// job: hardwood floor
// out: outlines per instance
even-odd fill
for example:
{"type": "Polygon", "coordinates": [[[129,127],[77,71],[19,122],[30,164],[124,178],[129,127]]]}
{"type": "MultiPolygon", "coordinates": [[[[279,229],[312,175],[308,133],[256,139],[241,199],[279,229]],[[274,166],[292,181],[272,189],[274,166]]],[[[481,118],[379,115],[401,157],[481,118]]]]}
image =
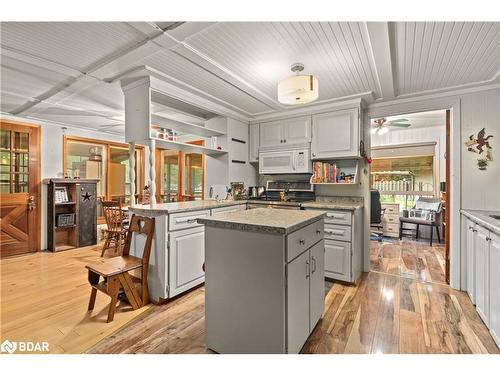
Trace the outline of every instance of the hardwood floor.
{"type": "Polygon", "coordinates": [[[400,240],[396,239],[386,240],[382,242],[370,241],[370,252],[371,270],[400,276],[406,278],[422,281],[438,283],[446,283],[445,278],[445,269],[444,244],[438,244],[434,243],[432,247],[429,244],[428,240],[417,241],[407,238],[400,240]]]}
{"type": "Polygon", "coordinates": [[[99,259],[101,249],[94,246],[56,253],[42,252],[0,260],[1,280],[1,341],[8,339],[12,341],[48,341],[50,353],[82,353],[148,309],[150,305],[134,311],[127,305],[120,302],[113,322],[106,323],[110,298],[100,293],[97,297],[95,308],[91,313],[87,309],[91,289],[87,280],[85,265],[99,259]]]}
{"type": "MultiPolygon", "coordinates": [[[[113,323],[106,323],[108,297],[98,294],[95,311],[88,314],[87,305],[90,292],[84,265],[100,257],[96,248],[83,248],[59,253],[42,253],[1,260],[1,340],[49,341],[51,353],[207,353],[204,335],[204,287],[198,288],[163,306],[148,306],[136,311],[127,306],[119,306],[113,323]]],[[[417,280],[378,272],[372,272],[363,276],[358,286],[350,286],[327,282],[324,315],[303,349],[302,353],[500,353],[465,293],[452,290],[446,285],[421,282],[417,280]]]]}
{"type": "MultiPolygon", "coordinates": [[[[364,275],[358,287],[335,284],[327,291],[324,316],[303,348],[301,353],[500,353],[465,293],[454,291],[444,285],[425,283],[386,274],[373,272],[364,275]]],[[[199,288],[166,305],[153,307],[136,319],[88,351],[91,353],[209,353],[204,343],[204,288],[199,288]]]]}

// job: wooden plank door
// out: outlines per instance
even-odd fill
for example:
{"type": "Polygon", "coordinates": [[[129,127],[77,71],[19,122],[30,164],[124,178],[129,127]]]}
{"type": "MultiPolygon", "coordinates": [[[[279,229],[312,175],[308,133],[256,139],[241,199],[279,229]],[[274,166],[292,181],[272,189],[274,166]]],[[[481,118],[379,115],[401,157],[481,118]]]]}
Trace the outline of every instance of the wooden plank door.
{"type": "Polygon", "coordinates": [[[40,220],[39,216],[40,186],[39,130],[38,126],[25,125],[8,121],[0,121],[0,251],[0,256],[4,257],[38,251],[40,244],[40,220]]]}

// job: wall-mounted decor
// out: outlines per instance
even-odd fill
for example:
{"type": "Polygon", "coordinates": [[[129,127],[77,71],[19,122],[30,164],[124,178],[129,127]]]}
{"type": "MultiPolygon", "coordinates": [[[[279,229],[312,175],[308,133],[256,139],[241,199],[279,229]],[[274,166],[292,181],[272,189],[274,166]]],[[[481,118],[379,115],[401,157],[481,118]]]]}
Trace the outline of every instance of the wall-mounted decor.
{"type": "Polygon", "coordinates": [[[484,127],[481,131],[479,131],[476,137],[472,133],[465,142],[465,147],[466,145],[468,151],[482,155],[481,157],[477,159],[477,162],[479,170],[486,170],[487,168],[488,162],[492,161],[492,157],[491,152],[492,147],[490,146],[489,139],[494,137],[491,135],[485,136],[486,132],[484,127]]]}

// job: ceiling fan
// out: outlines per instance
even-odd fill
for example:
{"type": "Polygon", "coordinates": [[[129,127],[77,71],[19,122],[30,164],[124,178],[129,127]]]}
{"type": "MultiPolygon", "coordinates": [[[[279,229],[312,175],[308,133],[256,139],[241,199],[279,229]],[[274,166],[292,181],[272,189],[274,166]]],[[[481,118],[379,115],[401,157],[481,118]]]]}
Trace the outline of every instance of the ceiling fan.
{"type": "Polygon", "coordinates": [[[381,118],[379,119],[373,120],[371,130],[371,134],[375,134],[380,135],[387,133],[389,131],[389,127],[394,127],[407,128],[411,126],[410,120],[404,118],[392,120],[388,120],[385,118],[381,118]]]}

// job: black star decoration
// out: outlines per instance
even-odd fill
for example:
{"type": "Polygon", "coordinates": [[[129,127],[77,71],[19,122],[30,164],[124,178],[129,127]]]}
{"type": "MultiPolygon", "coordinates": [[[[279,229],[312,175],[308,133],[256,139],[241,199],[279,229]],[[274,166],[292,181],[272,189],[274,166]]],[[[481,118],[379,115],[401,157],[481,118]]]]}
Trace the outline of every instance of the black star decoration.
{"type": "Polygon", "coordinates": [[[92,196],[92,195],[87,192],[84,193],[86,194],[82,194],[82,197],[84,201],[89,201],[92,196]]]}

